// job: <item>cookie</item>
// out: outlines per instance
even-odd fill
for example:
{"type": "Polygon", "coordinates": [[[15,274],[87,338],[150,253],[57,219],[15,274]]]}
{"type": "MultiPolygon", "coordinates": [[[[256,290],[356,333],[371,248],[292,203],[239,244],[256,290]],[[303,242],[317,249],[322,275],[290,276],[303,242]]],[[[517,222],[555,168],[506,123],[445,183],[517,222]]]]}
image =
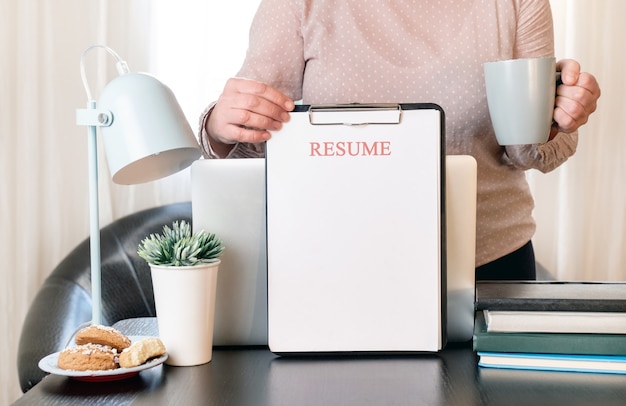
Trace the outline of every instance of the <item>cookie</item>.
{"type": "Polygon", "coordinates": [[[131,345],[131,342],[129,338],[117,330],[111,327],[99,325],[91,325],[91,326],[81,329],[76,335],[75,341],[77,345],[92,344],[98,344],[108,346],[113,348],[120,352],[131,345]]]}
{"type": "Polygon", "coordinates": [[[96,344],[84,344],[68,348],[60,352],[58,359],[58,367],[67,370],[85,371],[92,370],[107,370],[119,368],[116,359],[118,354],[116,350],[110,347],[96,344]]]}
{"type": "Polygon", "coordinates": [[[121,352],[119,356],[119,363],[121,367],[128,368],[138,366],[144,363],[148,360],[165,354],[166,350],[164,345],[160,339],[155,337],[151,337],[136,342],[121,352]]]}

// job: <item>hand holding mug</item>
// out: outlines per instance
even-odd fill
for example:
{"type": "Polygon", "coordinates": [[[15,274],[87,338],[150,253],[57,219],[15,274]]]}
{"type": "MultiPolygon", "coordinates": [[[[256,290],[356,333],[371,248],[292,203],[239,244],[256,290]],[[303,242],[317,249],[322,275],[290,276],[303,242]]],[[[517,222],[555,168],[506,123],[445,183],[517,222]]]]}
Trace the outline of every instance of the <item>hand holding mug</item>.
{"type": "Polygon", "coordinates": [[[554,119],[559,131],[569,133],[574,131],[587,122],[589,117],[597,109],[597,101],[601,95],[601,91],[598,83],[595,77],[589,73],[581,71],[579,63],[570,59],[566,59],[557,62],[556,69],[561,72],[561,79],[562,85],[558,86],[556,93],[555,107],[553,115],[554,119]]]}

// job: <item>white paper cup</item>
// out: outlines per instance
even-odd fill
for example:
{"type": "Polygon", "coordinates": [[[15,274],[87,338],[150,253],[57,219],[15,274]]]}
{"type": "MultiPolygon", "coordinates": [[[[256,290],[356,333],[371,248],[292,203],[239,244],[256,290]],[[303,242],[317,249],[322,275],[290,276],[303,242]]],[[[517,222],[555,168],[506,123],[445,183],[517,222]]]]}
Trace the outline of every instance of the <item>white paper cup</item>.
{"type": "Polygon", "coordinates": [[[556,83],[556,59],[552,57],[496,61],[484,63],[484,72],[488,106],[496,137],[500,145],[514,145],[543,143],[548,140],[551,126],[555,101],[556,83]]]}
{"type": "Polygon", "coordinates": [[[220,261],[203,266],[181,267],[164,267],[151,265],[151,273],[153,285],[159,335],[165,346],[168,353],[166,364],[176,366],[190,366],[203,364],[211,361],[212,354],[216,290],[218,272],[220,261]]]}

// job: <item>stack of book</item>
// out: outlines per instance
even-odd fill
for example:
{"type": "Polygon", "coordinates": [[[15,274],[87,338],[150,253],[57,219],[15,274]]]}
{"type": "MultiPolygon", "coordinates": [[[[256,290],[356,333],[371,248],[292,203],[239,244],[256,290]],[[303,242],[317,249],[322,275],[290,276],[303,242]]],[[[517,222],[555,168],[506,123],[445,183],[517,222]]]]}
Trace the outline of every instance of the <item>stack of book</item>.
{"type": "Polygon", "coordinates": [[[613,373],[626,374],[626,283],[556,282],[478,282],[476,289],[476,313],[473,346],[479,357],[479,366],[501,368],[613,373]]]}

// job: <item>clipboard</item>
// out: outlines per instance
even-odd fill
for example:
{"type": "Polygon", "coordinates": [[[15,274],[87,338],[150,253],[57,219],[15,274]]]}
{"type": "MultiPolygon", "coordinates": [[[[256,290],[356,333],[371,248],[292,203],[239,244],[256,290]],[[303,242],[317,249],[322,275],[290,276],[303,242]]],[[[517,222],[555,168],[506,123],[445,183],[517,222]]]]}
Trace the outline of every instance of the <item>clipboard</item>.
{"type": "Polygon", "coordinates": [[[276,354],[377,353],[438,352],[445,344],[445,297],[446,293],[445,238],[445,163],[444,112],[437,104],[415,104],[337,105],[321,106],[299,105],[291,114],[291,120],[266,143],[267,251],[268,265],[268,341],[270,350],[276,354]]]}

